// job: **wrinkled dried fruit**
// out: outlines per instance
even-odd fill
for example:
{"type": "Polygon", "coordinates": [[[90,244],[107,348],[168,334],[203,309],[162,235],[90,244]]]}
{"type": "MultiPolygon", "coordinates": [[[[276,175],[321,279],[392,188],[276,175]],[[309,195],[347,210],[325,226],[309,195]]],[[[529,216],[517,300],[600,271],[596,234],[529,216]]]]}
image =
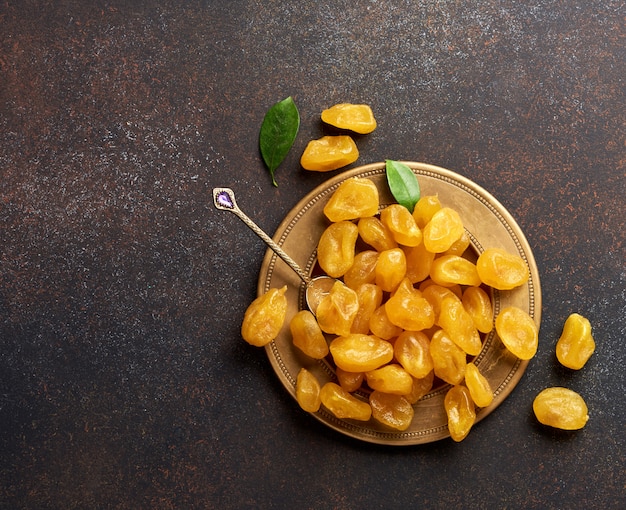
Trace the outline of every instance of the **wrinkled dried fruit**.
{"type": "Polygon", "coordinates": [[[435,375],[447,383],[454,385],[460,384],[464,380],[467,361],[466,353],[453,342],[444,330],[438,330],[433,335],[431,339],[430,352],[433,362],[435,375]]]}
{"type": "Polygon", "coordinates": [[[538,394],[533,403],[533,411],[539,422],[545,425],[565,430],[577,430],[583,428],[589,419],[587,405],[581,396],[577,393],[569,389],[562,387],[552,387],[543,390],[538,394]]]}
{"type": "Polygon", "coordinates": [[[413,419],[414,413],[414,409],[407,399],[399,395],[389,394],[379,391],[375,391],[370,394],[370,405],[374,419],[387,426],[397,430],[404,431],[409,427],[413,419]]]}
{"type": "Polygon", "coordinates": [[[434,259],[430,271],[430,277],[435,283],[444,287],[449,287],[455,285],[479,286],[481,283],[475,264],[464,258],[458,255],[444,255],[434,259]]]}
{"type": "Polygon", "coordinates": [[[566,321],[561,335],[556,345],[556,354],[557,358],[561,364],[571,369],[578,370],[584,366],[595,350],[595,342],[592,336],[591,324],[588,319],[579,314],[574,313],[570,315],[566,321]]]}
{"type": "Polygon", "coordinates": [[[335,127],[352,131],[361,134],[368,134],[375,130],[377,125],[374,115],[370,106],[363,104],[340,103],[324,110],[321,115],[321,120],[326,123],[335,127]]]}
{"type": "Polygon", "coordinates": [[[355,290],[365,283],[373,283],[375,280],[375,269],[379,255],[377,251],[371,250],[365,250],[355,255],[353,264],[345,274],[343,280],[347,286],[355,290]]]}
{"type": "Polygon", "coordinates": [[[359,389],[363,382],[365,377],[364,373],[360,372],[349,372],[337,367],[335,372],[339,383],[342,388],[347,391],[351,393],[359,389]]]}
{"type": "Polygon", "coordinates": [[[434,367],[432,358],[430,354],[430,340],[424,333],[416,331],[405,331],[399,335],[394,344],[394,353],[395,357],[405,370],[415,378],[420,379],[425,377],[432,371],[434,367]]]}
{"type": "Polygon", "coordinates": [[[329,382],[322,387],[320,394],[322,404],[334,415],[340,419],[352,419],[362,421],[368,421],[371,416],[371,408],[369,404],[358,399],[335,383],[329,382]]]}
{"type": "Polygon", "coordinates": [[[338,169],[357,161],[359,154],[358,149],[353,139],[350,136],[342,135],[340,136],[325,136],[319,139],[310,141],[302,154],[300,162],[302,167],[307,170],[324,172],[338,169]]]}
{"type": "Polygon", "coordinates": [[[378,213],[379,203],[378,189],[370,179],[353,177],[342,182],[337,189],[332,195],[324,208],[324,213],[331,222],[336,222],[374,216],[378,213]]]}
{"type": "Polygon", "coordinates": [[[422,295],[430,303],[433,308],[435,316],[435,323],[438,323],[441,312],[441,304],[445,298],[459,299],[450,288],[446,288],[433,283],[432,284],[423,286],[422,295]]]}
{"type": "Polygon", "coordinates": [[[393,363],[365,373],[365,377],[369,387],[373,390],[377,390],[386,393],[400,395],[404,395],[410,393],[413,383],[413,379],[410,374],[399,365],[393,363]]]}
{"type": "Polygon", "coordinates": [[[468,233],[464,230],[460,238],[452,244],[450,248],[443,253],[446,255],[455,255],[462,256],[470,245],[470,238],[468,233]]]}
{"type": "Polygon", "coordinates": [[[408,278],[404,278],[397,288],[395,292],[387,301],[384,306],[387,316],[392,323],[404,330],[419,331],[433,327],[435,320],[435,316],[433,308],[430,304],[422,295],[420,291],[414,288],[408,278]]]}
{"type": "Polygon", "coordinates": [[[403,331],[400,327],[392,323],[389,318],[386,311],[385,305],[383,304],[376,309],[370,318],[369,327],[372,334],[385,340],[390,340],[398,336],[403,331]]]}
{"type": "Polygon", "coordinates": [[[424,280],[429,277],[431,267],[435,257],[434,253],[428,251],[423,243],[421,243],[417,246],[413,247],[401,247],[405,253],[407,267],[406,271],[406,275],[413,284],[415,284],[424,280]]]}
{"type": "Polygon", "coordinates": [[[517,255],[510,253],[503,249],[497,248],[489,248],[480,254],[476,263],[478,274],[482,282],[498,290],[509,290],[519,286],[527,282],[529,278],[529,270],[525,261],[517,255]]]}
{"type": "Polygon", "coordinates": [[[413,378],[413,385],[412,389],[410,393],[404,396],[409,403],[413,404],[420,400],[424,396],[432,389],[434,381],[434,371],[431,370],[425,377],[421,378],[413,378]]]}
{"type": "Polygon", "coordinates": [[[347,221],[340,221],[342,222],[332,223],[325,229],[320,238],[317,250],[318,262],[323,271],[328,275],[334,278],[339,278],[348,271],[353,264],[355,255],[355,247],[358,234],[358,228],[354,223],[347,221]]]}
{"type": "Polygon", "coordinates": [[[359,305],[359,309],[352,324],[351,333],[369,334],[370,330],[370,320],[374,313],[382,305],[383,294],[382,290],[374,284],[364,283],[356,291],[359,305]]]}
{"type": "Polygon", "coordinates": [[[328,345],[321,329],[314,315],[308,310],[301,310],[293,316],[290,322],[290,329],[294,345],[307,355],[315,359],[321,359],[328,355],[329,351],[328,345]]]}
{"type": "Polygon", "coordinates": [[[344,370],[351,372],[365,372],[374,370],[390,362],[393,357],[393,345],[388,342],[373,335],[351,334],[350,335],[337,337],[330,343],[330,351],[336,365],[344,370]]]}
{"type": "Polygon", "coordinates": [[[464,229],[462,221],[458,213],[454,210],[448,207],[443,207],[434,214],[423,230],[423,242],[428,250],[435,253],[441,253],[447,251],[462,236],[464,229]]]}
{"type": "Polygon", "coordinates": [[[493,328],[493,307],[489,296],[486,291],[479,287],[467,287],[463,293],[462,298],[462,303],[464,308],[473,319],[475,327],[482,333],[489,333],[493,328]]]}
{"type": "Polygon", "coordinates": [[[316,412],[319,410],[321,403],[320,393],[321,389],[318,381],[313,374],[304,368],[301,368],[298,374],[296,382],[296,398],[301,408],[306,411],[311,412],[316,412]]]}
{"type": "Polygon", "coordinates": [[[404,252],[399,248],[382,251],[378,259],[375,270],[376,276],[375,280],[377,285],[385,292],[393,292],[404,278],[406,274],[406,258],[404,252]]]}
{"type": "Polygon", "coordinates": [[[457,442],[462,441],[469,433],[475,421],[476,417],[475,408],[468,389],[463,386],[458,385],[451,388],[447,393],[444,399],[444,406],[448,419],[448,428],[452,439],[457,442]]]}
{"type": "Polygon", "coordinates": [[[423,229],[437,211],[439,211],[442,207],[442,206],[437,195],[423,195],[416,204],[412,214],[419,228],[423,229]]]}
{"type": "Polygon", "coordinates": [[[478,355],[482,348],[480,336],[471,317],[464,308],[461,302],[456,298],[446,297],[441,303],[441,310],[437,324],[444,329],[453,342],[457,345],[466,353],[472,356],[478,355]]]}
{"type": "Polygon", "coordinates": [[[422,241],[422,233],[408,209],[402,205],[396,204],[392,204],[381,210],[380,220],[391,232],[395,241],[399,244],[406,246],[418,246],[422,241]]]}
{"type": "Polygon", "coordinates": [[[337,280],[334,284],[329,293],[320,302],[316,311],[317,321],[321,330],[329,334],[348,335],[359,309],[358,297],[355,291],[349,288],[341,282],[337,280]]]}
{"type": "Polygon", "coordinates": [[[358,229],[361,239],[367,244],[374,248],[378,253],[389,249],[398,248],[397,244],[390,230],[376,217],[369,217],[367,218],[361,218],[358,223],[358,229]]]}
{"type": "Polygon", "coordinates": [[[258,297],[250,304],[245,313],[241,329],[241,333],[244,340],[250,344],[256,346],[265,346],[277,337],[285,322],[287,307],[287,300],[284,295],[288,287],[285,286],[280,289],[272,288],[262,295],[258,297]]]}
{"type": "Polygon", "coordinates": [[[477,366],[472,363],[468,363],[466,367],[465,376],[465,383],[470,393],[472,399],[476,406],[481,407],[486,407],[492,403],[493,399],[493,392],[488,381],[480,372],[477,366]]]}
{"type": "Polygon", "coordinates": [[[503,343],[509,351],[522,360],[529,360],[536,354],[538,347],[538,329],[533,319],[524,311],[517,307],[511,306],[502,310],[498,315],[495,322],[496,331],[503,343]]]}

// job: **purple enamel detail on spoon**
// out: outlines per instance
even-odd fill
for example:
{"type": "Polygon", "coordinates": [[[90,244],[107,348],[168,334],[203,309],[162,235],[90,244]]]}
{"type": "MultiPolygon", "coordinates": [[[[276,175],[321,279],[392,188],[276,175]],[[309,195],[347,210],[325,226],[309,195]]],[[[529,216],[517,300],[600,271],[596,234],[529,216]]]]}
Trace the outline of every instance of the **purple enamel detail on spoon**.
{"type": "Polygon", "coordinates": [[[222,191],[218,193],[216,198],[218,203],[222,206],[227,208],[232,209],[234,208],[234,204],[229,194],[225,191],[222,191]]]}

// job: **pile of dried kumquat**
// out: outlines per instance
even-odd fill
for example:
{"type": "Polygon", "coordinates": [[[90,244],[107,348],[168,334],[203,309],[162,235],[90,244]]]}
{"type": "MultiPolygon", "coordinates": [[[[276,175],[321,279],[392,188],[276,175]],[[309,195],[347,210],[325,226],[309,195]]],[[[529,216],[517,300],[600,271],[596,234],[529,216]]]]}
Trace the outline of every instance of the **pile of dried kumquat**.
{"type": "MultiPolygon", "coordinates": [[[[451,385],[444,402],[450,435],[455,442],[465,439],[475,421],[477,407],[486,407],[493,401],[493,392],[487,380],[471,360],[482,350],[482,336],[495,328],[504,345],[517,357],[526,360],[534,356],[538,345],[538,331],[534,320],[521,308],[505,307],[494,320],[489,288],[508,290],[524,284],[529,279],[529,270],[523,258],[497,248],[485,249],[474,263],[463,256],[470,243],[461,218],[454,209],[442,206],[437,196],[422,196],[412,211],[398,204],[389,205],[379,212],[378,190],[370,179],[353,177],[341,183],[323,210],[330,223],[319,239],[317,252],[319,265],[327,275],[340,279],[320,303],[314,316],[310,310],[300,310],[289,323],[294,346],[312,358],[321,359],[330,356],[336,368],[337,382],[328,382],[321,387],[315,376],[303,368],[297,377],[296,396],[301,408],[314,413],[322,406],[339,418],[367,421],[372,418],[392,429],[403,431],[410,426],[414,413],[413,404],[430,391],[436,378],[451,385]],[[370,399],[366,402],[352,393],[364,388],[370,399]],[[367,247],[358,252],[358,245],[367,247]]],[[[264,345],[274,339],[285,321],[286,301],[283,289],[271,289],[251,304],[246,313],[242,327],[242,338],[254,345],[264,345]]]]}

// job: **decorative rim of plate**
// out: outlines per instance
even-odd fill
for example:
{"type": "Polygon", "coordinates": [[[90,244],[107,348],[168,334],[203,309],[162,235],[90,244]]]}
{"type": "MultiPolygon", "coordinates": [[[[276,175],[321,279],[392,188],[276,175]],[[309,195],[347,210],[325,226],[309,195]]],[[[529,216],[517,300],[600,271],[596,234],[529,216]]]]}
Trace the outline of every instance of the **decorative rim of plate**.
{"type": "MultiPolygon", "coordinates": [[[[476,228],[468,229],[466,218],[462,216],[474,250],[479,253],[484,250],[483,245],[504,242],[516,251],[528,264],[531,275],[527,284],[513,291],[491,291],[495,318],[498,310],[515,296],[515,302],[521,302],[539,329],[541,318],[541,292],[538,268],[526,237],[514,218],[496,198],[483,188],[466,177],[444,168],[424,163],[403,161],[417,174],[424,195],[426,180],[434,187],[443,186],[462,197],[471,197],[473,206],[479,207],[481,214],[476,228]],[[497,224],[498,234],[507,233],[505,238],[486,235],[483,241],[482,224],[484,220],[497,224]]],[[[329,223],[320,211],[338,186],[347,179],[354,177],[375,179],[381,198],[381,207],[395,201],[386,187],[385,162],[360,166],[340,173],[318,186],[299,201],[279,225],[273,239],[299,263],[306,273],[311,274],[316,262],[316,246],[321,232],[329,223]],[[304,221],[313,216],[314,232],[302,226],[304,221]],[[381,186],[380,179],[384,178],[385,186],[381,186]],[[296,232],[299,227],[307,232],[296,232]]],[[[371,420],[367,422],[339,419],[322,407],[317,413],[309,413],[329,427],[347,436],[372,443],[392,445],[410,445],[432,442],[449,437],[442,401],[450,385],[444,384],[436,387],[413,406],[418,418],[405,432],[396,431],[371,420]]],[[[481,353],[472,361],[488,370],[497,370],[497,385],[494,389],[494,401],[490,406],[477,409],[476,423],[483,419],[504,401],[520,380],[529,362],[516,358],[505,349],[494,330],[485,336],[481,353]]],[[[277,339],[266,346],[266,352],[275,373],[295,400],[295,382],[299,368],[305,367],[316,375],[322,384],[328,380],[336,380],[332,366],[325,360],[310,359],[293,346],[287,326],[282,330],[277,339]]],[[[268,248],[259,275],[257,294],[261,295],[271,287],[287,285],[288,309],[286,325],[293,313],[305,308],[304,283],[268,248]]],[[[368,396],[363,392],[357,392],[357,396],[366,400],[368,396]]]]}

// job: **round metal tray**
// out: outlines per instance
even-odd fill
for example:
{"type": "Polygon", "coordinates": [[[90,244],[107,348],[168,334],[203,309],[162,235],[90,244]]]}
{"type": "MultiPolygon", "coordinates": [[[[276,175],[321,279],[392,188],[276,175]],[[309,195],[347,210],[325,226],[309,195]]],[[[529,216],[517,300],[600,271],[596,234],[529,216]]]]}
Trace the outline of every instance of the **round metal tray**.
{"type": "MultiPolygon", "coordinates": [[[[530,247],[522,231],[513,218],[493,196],[472,181],[446,169],[422,163],[405,162],[417,175],[422,195],[438,195],[442,205],[454,208],[461,216],[471,240],[471,247],[477,255],[488,248],[499,247],[522,257],[528,265],[531,274],[527,284],[510,291],[492,291],[494,316],[506,306],[516,306],[528,312],[539,328],[541,316],[541,294],[538,270],[530,247]]],[[[306,196],[292,209],[279,226],[273,238],[310,275],[316,264],[316,249],[319,238],[329,223],[323,212],[325,204],[342,181],[355,176],[369,178],[378,186],[381,207],[395,202],[387,185],[384,162],[359,167],[337,175],[318,187],[306,196]]],[[[278,377],[289,393],[295,398],[296,377],[302,366],[312,372],[322,385],[326,382],[336,380],[332,364],[324,360],[312,360],[293,346],[288,325],[292,316],[304,307],[304,285],[296,274],[269,249],[263,261],[258,282],[258,295],[272,288],[287,286],[288,311],[285,325],[278,337],[265,347],[268,357],[278,377]]],[[[449,385],[441,383],[414,405],[415,414],[411,427],[402,432],[392,430],[372,419],[367,422],[339,419],[323,408],[312,415],[326,425],[350,437],[373,443],[396,445],[408,445],[432,442],[449,436],[443,401],[449,385]]],[[[494,399],[491,405],[477,410],[477,421],[484,418],[504,401],[520,380],[529,362],[517,358],[505,348],[494,329],[484,340],[482,351],[474,360],[481,372],[489,381],[494,392],[494,399]]],[[[366,400],[367,394],[357,395],[366,400]]]]}

